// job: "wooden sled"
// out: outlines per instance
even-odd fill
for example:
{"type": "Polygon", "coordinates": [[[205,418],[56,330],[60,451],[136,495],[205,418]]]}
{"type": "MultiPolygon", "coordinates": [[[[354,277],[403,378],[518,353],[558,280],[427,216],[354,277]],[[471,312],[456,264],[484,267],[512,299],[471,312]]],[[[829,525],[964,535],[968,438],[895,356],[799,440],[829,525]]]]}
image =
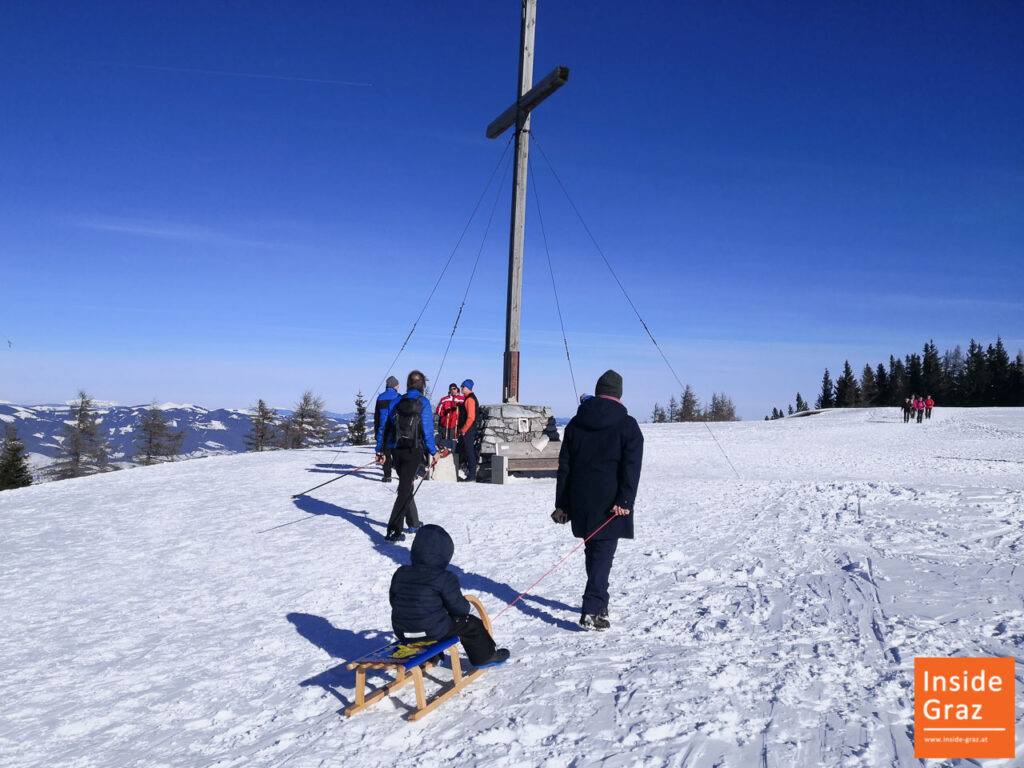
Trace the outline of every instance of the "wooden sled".
{"type": "MultiPolygon", "coordinates": [[[[364,709],[402,687],[412,679],[415,685],[417,709],[408,716],[411,721],[419,719],[464,688],[484,673],[486,669],[477,669],[468,675],[463,676],[458,647],[458,637],[453,637],[445,640],[403,644],[397,641],[378,649],[347,665],[347,669],[356,670],[355,703],[344,711],[348,717],[364,709]],[[447,650],[449,656],[454,681],[445,687],[428,702],[424,690],[424,672],[436,666],[431,659],[447,650]],[[397,679],[367,695],[366,689],[366,670],[393,670],[397,679]]],[[[467,595],[466,598],[477,611],[487,630],[491,631],[490,620],[483,605],[476,597],[467,595]]]]}

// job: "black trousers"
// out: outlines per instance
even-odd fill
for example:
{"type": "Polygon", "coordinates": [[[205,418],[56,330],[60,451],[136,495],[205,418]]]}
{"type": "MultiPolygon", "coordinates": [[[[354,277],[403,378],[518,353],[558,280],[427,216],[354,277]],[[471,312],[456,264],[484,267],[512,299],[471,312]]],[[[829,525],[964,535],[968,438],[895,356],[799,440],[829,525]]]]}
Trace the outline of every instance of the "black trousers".
{"type": "Polygon", "coordinates": [[[607,607],[609,598],[608,592],[610,572],[617,547],[618,539],[593,539],[585,543],[585,559],[587,580],[583,596],[582,609],[582,614],[598,614],[607,607]]]}
{"type": "Polygon", "coordinates": [[[390,480],[392,476],[393,462],[391,452],[392,449],[384,448],[383,453],[385,460],[382,466],[383,472],[383,478],[386,480],[390,480]]]}
{"type": "Polygon", "coordinates": [[[458,636],[461,644],[466,653],[471,664],[475,666],[486,662],[494,655],[496,647],[495,642],[480,619],[474,615],[453,617],[453,624],[452,631],[449,636],[458,636]]]}
{"type": "Polygon", "coordinates": [[[423,455],[419,450],[404,448],[393,448],[392,453],[392,459],[398,478],[398,492],[390,517],[387,530],[388,534],[400,533],[404,527],[403,520],[410,527],[418,527],[420,523],[418,513],[413,496],[418,472],[422,465],[423,455]]]}
{"type": "Polygon", "coordinates": [[[462,457],[467,466],[467,480],[475,480],[477,469],[477,458],[475,450],[476,430],[475,424],[463,435],[458,436],[459,446],[462,457]]]}

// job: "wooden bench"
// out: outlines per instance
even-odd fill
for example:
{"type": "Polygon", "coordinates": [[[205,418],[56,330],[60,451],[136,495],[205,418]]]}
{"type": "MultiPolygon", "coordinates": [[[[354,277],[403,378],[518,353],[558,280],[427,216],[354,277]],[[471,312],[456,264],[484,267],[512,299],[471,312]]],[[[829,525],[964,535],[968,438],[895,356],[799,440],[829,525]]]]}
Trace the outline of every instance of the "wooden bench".
{"type": "MultiPolygon", "coordinates": [[[[419,719],[464,688],[484,673],[486,669],[477,669],[468,675],[463,675],[458,648],[458,638],[454,637],[440,641],[428,641],[404,644],[397,641],[378,649],[347,665],[348,670],[356,670],[355,703],[344,711],[349,716],[364,709],[402,687],[412,679],[415,686],[417,709],[408,716],[411,721],[419,719]],[[436,666],[432,659],[447,650],[454,680],[427,702],[424,686],[424,672],[436,666]],[[366,684],[366,674],[368,670],[389,670],[395,673],[395,680],[367,695],[366,684]]],[[[465,596],[478,612],[487,630],[491,631],[490,620],[483,605],[475,596],[465,596]]]]}
{"type": "Polygon", "coordinates": [[[495,446],[495,452],[492,457],[492,471],[491,482],[500,484],[505,482],[509,472],[557,472],[561,443],[557,441],[549,441],[546,437],[532,442],[500,443],[495,446]]]}

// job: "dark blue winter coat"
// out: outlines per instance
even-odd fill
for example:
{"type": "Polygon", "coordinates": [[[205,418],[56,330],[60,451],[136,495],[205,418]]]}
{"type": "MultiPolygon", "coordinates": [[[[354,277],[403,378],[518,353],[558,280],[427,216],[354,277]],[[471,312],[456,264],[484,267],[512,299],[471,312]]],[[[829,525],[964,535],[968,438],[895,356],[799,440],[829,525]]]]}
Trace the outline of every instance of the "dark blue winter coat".
{"type": "Polygon", "coordinates": [[[401,397],[401,394],[394,388],[388,387],[378,396],[375,403],[374,418],[374,429],[377,451],[381,450],[382,444],[383,430],[391,411],[401,397]]]}
{"type": "MultiPolygon", "coordinates": [[[[437,450],[434,435],[433,411],[429,400],[419,390],[411,389],[403,396],[413,399],[419,399],[421,403],[421,421],[423,432],[423,443],[427,451],[433,456],[437,450]]],[[[402,396],[398,396],[396,392],[396,397],[391,402],[383,422],[384,428],[379,432],[375,451],[380,452],[385,445],[388,449],[394,448],[396,442],[395,411],[402,396]]]]}
{"type": "Polygon", "coordinates": [[[441,526],[429,524],[421,527],[415,536],[411,549],[411,565],[399,567],[393,575],[389,593],[394,631],[401,641],[441,640],[452,635],[452,617],[468,615],[472,607],[462,594],[456,575],[447,569],[454,552],[454,545],[448,533],[441,526]]]}
{"type": "MultiPolygon", "coordinates": [[[[566,427],[560,448],[556,490],[556,507],[569,513],[574,537],[586,538],[608,520],[612,506],[620,506],[633,512],[641,471],[643,452],[643,436],[636,421],[619,401],[597,396],[580,403],[576,415],[566,427]]],[[[618,517],[601,530],[594,539],[634,538],[633,514],[618,517]]]]}

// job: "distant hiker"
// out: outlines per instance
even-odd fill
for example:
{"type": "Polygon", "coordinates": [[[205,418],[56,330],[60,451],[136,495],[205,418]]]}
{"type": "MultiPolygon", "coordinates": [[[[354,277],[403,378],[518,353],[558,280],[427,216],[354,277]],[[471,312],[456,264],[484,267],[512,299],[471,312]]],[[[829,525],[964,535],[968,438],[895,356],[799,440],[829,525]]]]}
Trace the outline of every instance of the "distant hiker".
{"type": "Polygon", "coordinates": [[[573,536],[586,539],[600,529],[584,546],[587,580],[582,602],[580,626],[590,630],[603,630],[611,626],[608,618],[609,578],[618,540],[624,538],[633,539],[633,510],[641,472],[644,439],[638,425],[621,401],[623,378],[613,370],[607,370],[597,381],[594,396],[579,405],[576,416],[566,426],[559,455],[555,507],[552,519],[561,524],[571,521],[573,536]],[[614,520],[606,525],[610,515],[614,520]]]}
{"type": "Polygon", "coordinates": [[[933,398],[928,394],[924,402],[925,410],[925,418],[930,420],[931,415],[935,402],[933,398]]]}
{"type": "Polygon", "coordinates": [[[463,403],[464,399],[457,384],[451,383],[448,389],[448,394],[441,399],[437,408],[438,426],[440,437],[439,443],[454,452],[456,445],[459,416],[459,406],[463,403]]]}
{"type": "Polygon", "coordinates": [[[916,420],[918,424],[922,423],[925,407],[925,403],[924,398],[917,397],[914,402],[914,406],[917,415],[916,420]]]}
{"type": "Polygon", "coordinates": [[[458,441],[461,458],[467,465],[467,473],[466,480],[472,482],[476,480],[477,468],[477,460],[475,444],[478,424],[479,402],[473,391],[474,383],[472,379],[467,379],[462,382],[461,389],[464,400],[459,409],[458,430],[458,441]]]}
{"type": "Polygon", "coordinates": [[[389,590],[393,628],[400,642],[436,641],[458,636],[471,664],[478,668],[494,666],[504,663],[510,655],[508,649],[497,649],[494,641],[481,620],[470,613],[472,607],[462,594],[457,576],[447,569],[454,552],[454,544],[446,530],[437,525],[428,524],[421,527],[413,541],[410,553],[411,564],[399,567],[394,573],[389,590]]]}
{"type": "Polygon", "coordinates": [[[911,416],[914,411],[913,402],[910,397],[906,397],[904,401],[902,408],[903,414],[903,419],[904,423],[909,423],[911,416]]]}
{"type": "Polygon", "coordinates": [[[402,531],[404,518],[410,532],[415,532],[421,525],[413,496],[415,479],[426,460],[426,454],[433,456],[436,452],[433,424],[433,414],[430,402],[423,394],[426,382],[424,374],[416,369],[407,376],[407,391],[392,407],[376,447],[378,463],[384,463],[384,451],[390,448],[395,470],[398,475],[398,491],[388,524],[386,540],[390,542],[404,541],[405,537],[402,531]]]}
{"type": "MultiPolygon", "coordinates": [[[[377,446],[381,444],[383,429],[391,408],[401,396],[398,391],[399,381],[395,376],[388,376],[386,383],[386,389],[377,397],[374,412],[374,429],[377,446]]],[[[383,472],[382,482],[390,483],[392,479],[392,462],[390,449],[385,447],[384,451],[383,472]]]]}

